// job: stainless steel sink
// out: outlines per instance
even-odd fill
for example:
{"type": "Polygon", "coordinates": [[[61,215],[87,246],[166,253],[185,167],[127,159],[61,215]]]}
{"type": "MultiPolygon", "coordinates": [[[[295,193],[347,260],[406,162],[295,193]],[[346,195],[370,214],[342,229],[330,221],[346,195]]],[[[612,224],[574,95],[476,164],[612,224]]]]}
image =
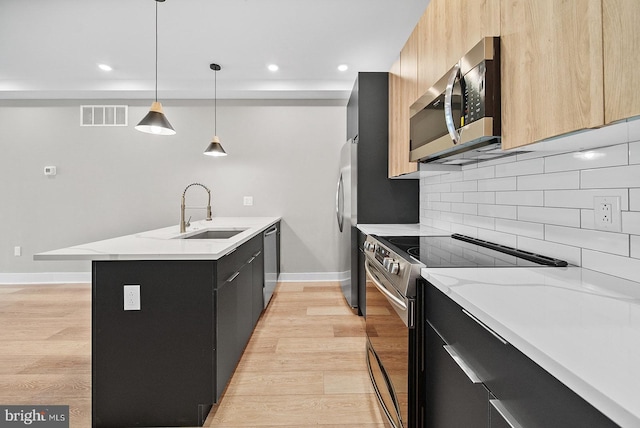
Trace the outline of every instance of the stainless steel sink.
{"type": "Polygon", "coordinates": [[[188,236],[182,237],[182,239],[227,239],[232,237],[248,229],[217,229],[215,230],[205,230],[201,232],[188,236]]]}

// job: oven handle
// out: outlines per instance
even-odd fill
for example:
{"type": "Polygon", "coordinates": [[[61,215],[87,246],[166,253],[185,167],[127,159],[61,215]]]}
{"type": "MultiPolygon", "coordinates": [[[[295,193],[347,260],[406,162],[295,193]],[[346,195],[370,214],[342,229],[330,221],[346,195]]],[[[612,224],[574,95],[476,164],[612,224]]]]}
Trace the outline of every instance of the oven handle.
{"type": "Polygon", "coordinates": [[[391,293],[380,281],[377,275],[375,275],[370,267],[370,263],[369,260],[365,260],[365,270],[367,274],[372,278],[372,282],[376,287],[390,302],[403,311],[407,311],[408,308],[405,302],[400,299],[391,293]]]}

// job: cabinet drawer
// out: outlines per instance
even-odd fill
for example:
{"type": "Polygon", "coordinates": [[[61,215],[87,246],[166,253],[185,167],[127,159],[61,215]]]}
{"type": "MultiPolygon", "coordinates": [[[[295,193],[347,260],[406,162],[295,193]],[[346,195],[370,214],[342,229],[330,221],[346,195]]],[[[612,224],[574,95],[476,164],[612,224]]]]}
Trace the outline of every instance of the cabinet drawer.
{"type": "Polygon", "coordinates": [[[447,344],[452,346],[519,424],[528,428],[546,428],[554,426],[566,428],[581,428],[590,426],[602,428],[614,427],[618,426],[558,380],[514,347],[482,326],[470,316],[466,314],[460,306],[434,287],[426,283],[425,309],[427,321],[438,333],[447,344]]]}
{"type": "Polygon", "coordinates": [[[263,244],[262,243],[263,237],[262,233],[257,235],[238,247],[232,252],[219,259],[217,263],[217,273],[216,275],[218,287],[223,286],[226,280],[230,278],[235,273],[239,271],[242,266],[250,260],[252,256],[262,249],[263,244]]]}

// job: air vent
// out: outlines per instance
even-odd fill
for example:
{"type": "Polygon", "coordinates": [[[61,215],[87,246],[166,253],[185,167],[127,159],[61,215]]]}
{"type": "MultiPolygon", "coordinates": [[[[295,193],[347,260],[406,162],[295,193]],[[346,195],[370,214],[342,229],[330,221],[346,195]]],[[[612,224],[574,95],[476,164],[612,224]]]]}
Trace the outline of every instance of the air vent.
{"type": "Polygon", "coordinates": [[[127,126],[128,110],[128,105],[80,105],[81,126],[127,126]]]}

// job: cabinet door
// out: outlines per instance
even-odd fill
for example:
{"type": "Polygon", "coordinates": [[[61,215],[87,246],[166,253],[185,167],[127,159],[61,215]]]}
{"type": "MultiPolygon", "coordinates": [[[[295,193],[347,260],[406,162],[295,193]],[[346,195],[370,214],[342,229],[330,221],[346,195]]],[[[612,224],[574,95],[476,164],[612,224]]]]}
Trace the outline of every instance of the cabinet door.
{"type": "Polygon", "coordinates": [[[429,428],[449,428],[454,427],[477,428],[486,428],[488,424],[488,404],[489,394],[482,383],[473,383],[467,375],[444,348],[446,344],[432,327],[428,326],[426,332],[425,371],[426,378],[425,399],[425,426],[429,428]]]}
{"type": "Polygon", "coordinates": [[[501,13],[501,54],[502,144],[505,149],[517,147],[548,138],[578,130],[602,126],[604,122],[602,38],[602,0],[502,0],[501,13]]]}
{"type": "Polygon", "coordinates": [[[251,264],[246,264],[241,269],[238,276],[235,281],[237,289],[237,303],[238,311],[236,315],[237,325],[236,357],[235,362],[237,364],[252,333],[254,324],[253,321],[253,282],[252,284],[253,273],[251,264]]]}
{"type": "Polygon", "coordinates": [[[603,0],[604,78],[605,104],[605,122],[609,123],[634,116],[640,115],[640,54],[640,32],[637,25],[640,21],[640,3],[636,0],[603,0]]]}
{"type": "Polygon", "coordinates": [[[396,177],[405,174],[417,171],[417,163],[413,162],[409,162],[410,140],[409,123],[409,107],[412,102],[405,91],[405,85],[400,72],[401,64],[399,59],[394,64],[389,75],[389,169],[388,171],[389,177],[396,177]]]}
{"type": "Polygon", "coordinates": [[[252,268],[252,329],[256,325],[264,307],[264,295],[263,291],[264,285],[264,255],[262,250],[259,250],[256,254],[251,264],[252,268]]]}
{"type": "Polygon", "coordinates": [[[219,284],[216,293],[216,402],[217,402],[225,388],[236,366],[237,360],[236,356],[237,352],[236,340],[237,332],[237,324],[236,315],[238,311],[238,290],[232,283],[219,284]]]}
{"type": "Polygon", "coordinates": [[[447,72],[458,60],[485,36],[500,36],[500,0],[431,0],[417,27],[418,33],[417,97],[421,96],[447,72]]]}

